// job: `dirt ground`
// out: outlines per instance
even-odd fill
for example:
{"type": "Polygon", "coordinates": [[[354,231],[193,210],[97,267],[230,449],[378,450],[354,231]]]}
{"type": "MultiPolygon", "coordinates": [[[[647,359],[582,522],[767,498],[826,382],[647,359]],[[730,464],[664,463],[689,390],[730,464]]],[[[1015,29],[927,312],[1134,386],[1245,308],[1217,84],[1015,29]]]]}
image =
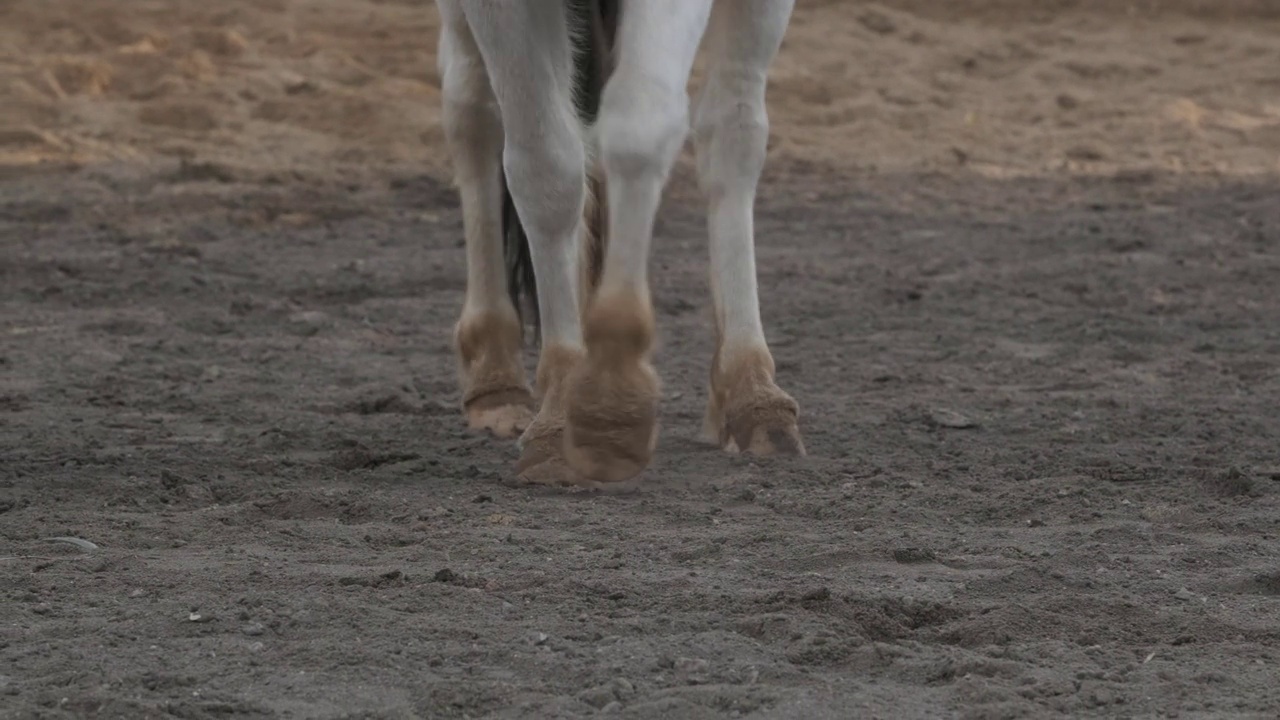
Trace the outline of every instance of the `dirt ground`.
{"type": "Polygon", "coordinates": [[[764,461],[728,456],[697,442],[710,352],[703,209],[683,162],[658,224],[654,268],[665,398],[658,460],[631,493],[577,493],[513,485],[514,446],[463,430],[449,339],[464,290],[460,219],[440,140],[433,6],[420,0],[131,0],[51,0],[0,4],[0,699],[0,718],[289,717],[959,718],[1080,717],[1276,718],[1280,709],[1280,8],[1266,0],[801,2],[770,89],[774,138],[756,222],[764,316],[783,385],[800,401],[809,459],[764,461]],[[97,550],[49,540],[89,539],[97,550]]]}

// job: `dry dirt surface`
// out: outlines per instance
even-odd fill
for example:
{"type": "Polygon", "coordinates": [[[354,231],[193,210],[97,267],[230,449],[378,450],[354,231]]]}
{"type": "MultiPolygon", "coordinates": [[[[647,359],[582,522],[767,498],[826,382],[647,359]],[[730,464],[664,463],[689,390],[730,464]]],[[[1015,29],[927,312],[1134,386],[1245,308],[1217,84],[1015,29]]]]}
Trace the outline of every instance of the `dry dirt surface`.
{"type": "Polygon", "coordinates": [[[725,455],[696,441],[710,352],[703,211],[684,162],[659,220],[653,267],[665,395],[659,456],[635,491],[566,492],[511,483],[515,447],[462,428],[449,336],[464,290],[460,219],[440,141],[433,6],[411,0],[53,0],[0,3],[0,718],[942,718],[1100,717],[1275,718],[1280,712],[1280,7],[1266,0],[801,2],[772,85],[773,155],[757,213],[764,316],[783,384],[800,401],[809,459],[764,461],[725,455]]]}

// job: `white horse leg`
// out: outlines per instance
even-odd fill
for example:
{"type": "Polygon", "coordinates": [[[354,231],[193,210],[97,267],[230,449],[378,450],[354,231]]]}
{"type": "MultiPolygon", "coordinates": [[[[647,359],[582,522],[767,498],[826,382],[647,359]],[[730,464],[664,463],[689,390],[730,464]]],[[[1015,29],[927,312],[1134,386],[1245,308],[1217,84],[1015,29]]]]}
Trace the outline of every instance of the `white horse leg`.
{"type": "Polygon", "coordinates": [[[484,61],[505,129],[503,165],[512,199],[528,236],[537,283],[543,342],[537,373],[537,389],[542,398],[539,413],[521,439],[523,452],[518,469],[526,479],[551,483],[577,481],[560,459],[564,424],[563,389],[566,377],[584,354],[579,300],[578,241],[585,200],[585,148],[572,101],[573,73],[571,48],[562,0],[522,0],[518,2],[467,0],[460,3],[484,61]]]}
{"type": "Polygon", "coordinates": [[[687,79],[711,9],[711,0],[636,0],[624,4],[616,39],[616,65],[602,95],[597,128],[607,196],[608,242],[600,285],[584,319],[587,357],[571,376],[567,401],[568,422],[565,435],[565,457],[573,468],[590,479],[617,482],[637,475],[649,463],[656,443],[658,380],[649,362],[654,326],[647,273],[653,224],[666,178],[688,133],[687,79]]]}
{"type": "Polygon", "coordinates": [[[467,268],[467,286],[463,309],[454,333],[463,393],[463,408],[472,429],[488,429],[500,437],[511,437],[525,429],[533,416],[533,401],[520,363],[521,329],[518,316],[507,294],[501,233],[503,125],[478,47],[455,1],[439,0],[442,22],[438,61],[442,78],[443,124],[462,206],[467,268]]]}
{"type": "Polygon", "coordinates": [[[794,0],[735,0],[717,4],[708,30],[709,73],[695,111],[694,136],[700,184],[708,197],[711,281],[716,313],[717,347],[712,363],[710,392],[703,432],[725,449],[760,454],[805,454],[797,424],[798,404],[775,384],[775,365],[765,339],[760,315],[754,254],[753,213],[757,184],[765,162],[768,125],[765,98],[766,76],[787,27],[794,0]]]}

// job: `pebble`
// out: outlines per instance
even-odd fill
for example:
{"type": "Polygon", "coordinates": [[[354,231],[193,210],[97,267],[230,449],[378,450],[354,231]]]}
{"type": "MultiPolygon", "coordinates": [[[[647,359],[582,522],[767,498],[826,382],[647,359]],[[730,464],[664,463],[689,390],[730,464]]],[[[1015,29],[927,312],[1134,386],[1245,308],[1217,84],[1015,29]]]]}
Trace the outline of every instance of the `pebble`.
{"type": "Polygon", "coordinates": [[[895,548],[891,553],[896,562],[904,564],[924,563],[933,562],[936,557],[933,551],[927,548],[909,547],[895,548]]]}
{"type": "Polygon", "coordinates": [[[251,636],[259,636],[265,633],[265,627],[262,623],[254,622],[246,625],[242,628],[242,632],[246,635],[251,636]]]}
{"type": "Polygon", "coordinates": [[[612,684],[615,691],[619,697],[626,698],[631,697],[635,692],[633,684],[624,678],[616,678],[612,684]]]}
{"type": "Polygon", "coordinates": [[[291,329],[295,334],[303,336],[314,335],[329,324],[330,320],[328,315],[319,311],[301,311],[292,314],[288,319],[291,329]]]}
{"type": "Polygon", "coordinates": [[[858,18],[859,23],[869,30],[880,35],[886,35],[894,33],[897,27],[890,17],[882,13],[875,10],[869,10],[862,13],[858,18]]]}
{"type": "Polygon", "coordinates": [[[1089,695],[1088,698],[1093,705],[1099,707],[1115,704],[1117,697],[1110,689],[1103,687],[1095,687],[1089,695]]]}
{"type": "Polygon", "coordinates": [[[674,667],[679,671],[687,673],[698,673],[706,671],[709,666],[709,662],[706,659],[681,657],[675,660],[674,667]]]}
{"type": "Polygon", "coordinates": [[[955,429],[963,429],[975,427],[976,423],[972,419],[962,414],[952,410],[946,409],[936,409],[930,412],[929,419],[938,426],[955,429]]]}
{"type": "Polygon", "coordinates": [[[602,708],[613,702],[616,702],[616,698],[613,688],[608,685],[602,685],[590,688],[580,692],[577,696],[579,700],[597,708],[602,708]]]}

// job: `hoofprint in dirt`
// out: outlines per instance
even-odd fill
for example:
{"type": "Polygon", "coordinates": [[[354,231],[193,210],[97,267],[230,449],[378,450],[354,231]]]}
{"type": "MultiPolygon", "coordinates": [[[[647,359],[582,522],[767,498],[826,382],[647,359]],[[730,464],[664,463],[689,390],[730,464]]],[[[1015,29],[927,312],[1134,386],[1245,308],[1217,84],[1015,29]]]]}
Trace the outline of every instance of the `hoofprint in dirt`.
{"type": "Polygon", "coordinates": [[[362,177],[343,185],[188,165],[12,173],[0,186],[0,408],[0,619],[0,715],[7,717],[579,717],[605,710],[623,717],[1273,717],[1280,707],[1280,459],[1280,325],[1277,184],[1139,175],[1057,182],[877,175],[840,177],[794,165],[770,170],[758,220],[761,294],[780,373],[801,403],[810,459],[756,463],[697,443],[710,349],[703,214],[686,176],[678,178],[658,225],[654,264],[665,393],[659,459],[630,494],[571,493],[510,484],[515,447],[463,432],[449,334],[464,289],[460,225],[452,190],[424,177],[362,177]],[[45,541],[58,535],[92,540],[97,551],[45,541]]]}

